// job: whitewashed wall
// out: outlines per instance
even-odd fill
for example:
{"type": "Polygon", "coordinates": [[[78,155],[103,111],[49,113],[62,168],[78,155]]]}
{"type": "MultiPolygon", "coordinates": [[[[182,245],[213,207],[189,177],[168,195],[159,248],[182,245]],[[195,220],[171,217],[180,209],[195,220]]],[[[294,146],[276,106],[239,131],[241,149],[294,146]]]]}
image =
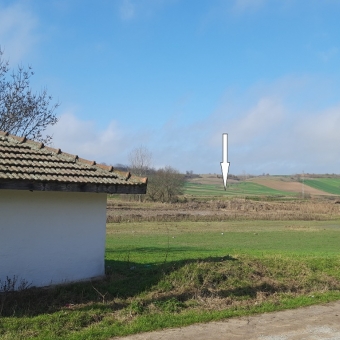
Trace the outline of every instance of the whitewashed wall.
{"type": "Polygon", "coordinates": [[[0,190],[0,279],[3,280],[7,277],[17,276],[19,280],[23,279],[35,286],[41,286],[81,280],[103,275],[104,271],[105,236],[106,222],[106,194],[87,193],[37,192],[6,190],[0,190]]]}

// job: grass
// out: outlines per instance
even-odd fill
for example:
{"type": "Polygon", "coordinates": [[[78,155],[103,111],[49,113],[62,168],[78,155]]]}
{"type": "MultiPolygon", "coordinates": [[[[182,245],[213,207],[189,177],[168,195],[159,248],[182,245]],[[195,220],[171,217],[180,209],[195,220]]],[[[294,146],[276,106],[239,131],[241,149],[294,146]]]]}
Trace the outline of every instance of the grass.
{"type": "Polygon", "coordinates": [[[189,182],[185,183],[184,194],[188,195],[201,196],[234,196],[255,195],[264,196],[262,195],[271,196],[296,196],[296,194],[289,192],[276,190],[256,183],[244,181],[237,183],[227,183],[227,188],[225,191],[223,185],[207,184],[189,182]]]}
{"type": "Polygon", "coordinates": [[[319,178],[317,179],[308,179],[304,180],[304,183],[309,186],[329,193],[331,194],[340,195],[340,178],[319,178]]]}
{"type": "Polygon", "coordinates": [[[34,289],[0,296],[0,339],[102,339],[169,327],[183,326],[193,323],[296,307],[340,299],[340,275],[339,268],[340,220],[326,221],[238,221],[216,222],[167,222],[113,223],[107,225],[107,243],[106,254],[107,278],[102,281],[61,286],[50,289],[34,289]]]}
{"type": "Polygon", "coordinates": [[[190,258],[221,256],[231,253],[254,255],[271,254],[307,254],[322,255],[329,254],[333,255],[338,254],[340,241],[340,220],[330,221],[239,221],[217,222],[186,222],[174,223],[170,222],[126,223],[108,225],[107,252],[105,257],[109,260],[119,261],[128,253],[129,259],[144,263],[154,263],[155,259],[162,262],[166,252],[171,251],[168,255],[168,260],[178,261],[190,258]]]}

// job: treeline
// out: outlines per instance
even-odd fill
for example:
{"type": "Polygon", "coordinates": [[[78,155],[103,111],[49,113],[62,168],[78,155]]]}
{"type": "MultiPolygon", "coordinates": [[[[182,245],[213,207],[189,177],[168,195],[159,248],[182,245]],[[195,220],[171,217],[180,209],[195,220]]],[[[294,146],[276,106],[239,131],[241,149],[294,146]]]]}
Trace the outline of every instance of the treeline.
{"type": "Polygon", "coordinates": [[[176,202],[179,195],[183,194],[183,190],[185,182],[185,176],[175,169],[170,166],[166,166],[166,167],[155,170],[150,168],[147,174],[148,180],[147,192],[144,198],[151,201],[166,202],[176,202]]]}
{"type": "MultiPolygon", "coordinates": [[[[147,192],[145,195],[124,195],[126,199],[131,199],[141,201],[166,202],[177,202],[179,195],[183,194],[183,190],[186,179],[185,176],[175,169],[170,166],[166,166],[166,167],[158,169],[150,168],[144,171],[143,174],[144,177],[148,177],[147,192]]],[[[138,173],[128,166],[120,167],[115,166],[114,169],[122,171],[129,171],[135,175],[138,173]]]]}
{"type": "Polygon", "coordinates": [[[308,173],[304,173],[302,174],[297,174],[295,175],[298,179],[299,180],[303,178],[340,178],[340,174],[334,174],[336,173],[331,174],[325,173],[327,174],[320,174],[308,173]]]}
{"type": "Polygon", "coordinates": [[[147,193],[144,195],[133,195],[133,198],[140,201],[149,200],[147,201],[170,202],[176,202],[179,195],[183,194],[183,190],[185,182],[185,175],[180,173],[178,170],[170,166],[166,166],[162,168],[156,169],[152,166],[152,154],[146,147],[142,146],[135,149],[129,154],[129,165],[117,164],[113,168],[122,171],[128,171],[137,176],[144,177],[148,177],[147,193]]]}
{"type": "MultiPolygon", "coordinates": [[[[228,179],[236,180],[237,181],[244,180],[246,179],[246,176],[241,176],[242,175],[237,176],[232,174],[228,174],[228,179]]],[[[223,178],[223,176],[221,175],[216,175],[217,178],[223,178]]],[[[248,176],[247,178],[250,178],[249,175],[246,175],[248,176]]]]}

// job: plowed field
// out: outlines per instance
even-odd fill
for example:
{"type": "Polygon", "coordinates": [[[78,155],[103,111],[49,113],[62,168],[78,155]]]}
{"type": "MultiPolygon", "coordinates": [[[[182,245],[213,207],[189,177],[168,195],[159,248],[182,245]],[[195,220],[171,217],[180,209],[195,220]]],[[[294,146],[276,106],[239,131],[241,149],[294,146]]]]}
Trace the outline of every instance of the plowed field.
{"type": "MultiPolygon", "coordinates": [[[[273,179],[261,178],[254,178],[253,177],[252,182],[274,189],[282,191],[288,191],[292,192],[301,193],[302,191],[302,183],[298,182],[290,181],[286,181],[278,179],[278,180],[273,179]]],[[[325,195],[329,196],[332,195],[328,193],[308,186],[304,184],[303,186],[304,192],[305,194],[316,195],[325,195]]]]}

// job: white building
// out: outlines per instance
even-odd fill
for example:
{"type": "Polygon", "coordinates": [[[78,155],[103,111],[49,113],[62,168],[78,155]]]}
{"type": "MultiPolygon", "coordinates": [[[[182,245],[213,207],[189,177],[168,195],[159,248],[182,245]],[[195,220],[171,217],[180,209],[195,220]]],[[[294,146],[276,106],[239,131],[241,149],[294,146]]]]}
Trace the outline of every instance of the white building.
{"type": "Polygon", "coordinates": [[[17,278],[17,285],[24,281],[33,286],[40,286],[85,280],[104,275],[105,230],[106,226],[106,201],[108,193],[144,194],[146,190],[147,178],[132,177],[129,173],[119,173],[109,166],[97,164],[46,146],[42,144],[14,136],[0,131],[0,285],[8,278],[17,278]]]}

